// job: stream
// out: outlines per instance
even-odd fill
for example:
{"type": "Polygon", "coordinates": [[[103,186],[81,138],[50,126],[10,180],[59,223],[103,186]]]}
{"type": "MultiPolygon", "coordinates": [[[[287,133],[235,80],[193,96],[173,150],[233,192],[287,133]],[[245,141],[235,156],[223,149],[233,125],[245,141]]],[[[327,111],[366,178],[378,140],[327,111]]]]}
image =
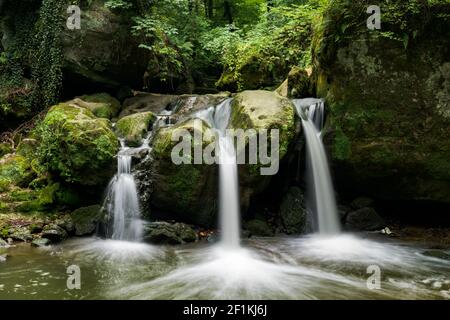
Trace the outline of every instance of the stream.
{"type": "Polygon", "coordinates": [[[59,245],[41,248],[33,248],[28,244],[19,244],[13,247],[0,249],[0,254],[8,254],[6,261],[0,262],[0,299],[450,299],[450,250],[429,249],[414,243],[404,243],[374,234],[342,235],[327,237],[317,235],[300,237],[253,238],[242,241],[242,248],[231,250],[217,244],[201,243],[179,246],[155,246],[146,244],[94,238],[71,239],[59,245]],[[78,265],[81,271],[81,289],[68,289],[66,283],[68,278],[67,269],[69,265],[78,265]],[[368,273],[368,267],[374,265],[380,269],[380,289],[368,289],[367,280],[374,272],[368,273]]]}

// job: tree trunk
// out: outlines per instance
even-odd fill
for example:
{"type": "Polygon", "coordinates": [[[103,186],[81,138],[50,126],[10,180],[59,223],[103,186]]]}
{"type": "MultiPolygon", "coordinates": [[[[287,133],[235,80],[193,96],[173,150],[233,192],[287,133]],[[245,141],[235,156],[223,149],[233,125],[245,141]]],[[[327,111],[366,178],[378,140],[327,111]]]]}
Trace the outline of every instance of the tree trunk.
{"type": "Polygon", "coordinates": [[[230,0],[225,0],[224,3],[224,15],[230,25],[233,24],[233,20],[232,11],[231,7],[230,0]]]}

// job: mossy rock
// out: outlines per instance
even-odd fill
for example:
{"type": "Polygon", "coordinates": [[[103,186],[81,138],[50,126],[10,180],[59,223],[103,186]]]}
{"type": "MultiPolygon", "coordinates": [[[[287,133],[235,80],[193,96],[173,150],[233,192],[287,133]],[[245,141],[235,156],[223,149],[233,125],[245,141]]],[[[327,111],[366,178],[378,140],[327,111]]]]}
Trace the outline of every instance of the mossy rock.
{"type": "Polygon", "coordinates": [[[254,91],[245,91],[236,95],[232,104],[232,112],[229,127],[235,129],[244,129],[242,130],[253,129],[257,130],[262,129],[270,130],[278,129],[280,141],[279,152],[279,158],[282,159],[287,153],[289,145],[292,141],[295,135],[295,116],[294,107],[291,101],[274,92],[259,90],[254,91]]]}
{"type": "Polygon", "coordinates": [[[118,143],[113,131],[109,120],[96,118],[91,111],[73,104],[63,103],[52,107],[38,127],[36,134],[41,143],[38,150],[40,164],[53,174],[68,183],[74,183],[79,185],[92,186],[103,185],[111,178],[115,163],[114,158],[118,150],[118,143]]]}
{"type": "Polygon", "coordinates": [[[139,146],[142,142],[142,140],[148,132],[151,126],[156,119],[156,116],[151,112],[143,112],[134,114],[121,118],[116,124],[116,129],[117,133],[120,137],[124,138],[127,145],[132,146],[139,146]]]}
{"type": "Polygon", "coordinates": [[[365,26],[367,1],[349,1],[339,0],[334,2],[325,14],[323,27],[316,36],[313,58],[315,67],[314,76],[318,95],[326,100],[331,112],[328,118],[325,140],[330,144],[338,188],[344,196],[353,197],[363,193],[377,199],[393,200],[450,202],[450,140],[441,138],[450,136],[450,64],[447,59],[450,54],[450,3],[419,1],[379,1],[383,16],[382,29],[371,31],[365,26]]]}
{"type": "Polygon", "coordinates": [[[102,222],[103,218],[103,213],[99,205],[94,205],[92,206],[80,208],[74,211],[70,215],[74,225],[75,229],[75,235],[79,236],[83,236],[92,235],[95,231],[99,222],[102,222]]]}
{"type": "Polygon", "coordinates": [[[88,109],[97,117],[102,118],[111,119],[117,116],[120,111],[121,107],[120,102],[106,93],[97,93],[99,94],[86,95],[78,97],[71,102],[77,105],[88,109]]]}
{"type": "MultiPolygon", "coordinates": [[[[175,165],[172,160],[171,155],[173,148],[180,142],[171,140],[173,134],[180,130],[186,130],[193,136],[195,132],[202,135],[204,147],[214,142],[214,136],[207,135],[208,125],[200,120],[195,121],[191,119],[180,123],[172,127],[162,128],[157,132],[153,141],[152,157],[137,167],[137,175],[139,180],[151,181],[155,187],[150,190],[147,187],[139,190],[143,198],[143,205],[148,208],[153,207],[172,213],[178,216],[180,220],[204,226],[211,226],[215,224],[216,202],[216,166],[201,164],[194,164],[193,159],[186,155],[186,161],[193,164],[185,164],[175,165]],[[197,127],[197,123],[202,124],[197,127]],[[178,201],[173,201],[174,197],[178,201]]],[[[193,155],[194,144],[192,143],[191,155],[193,155]]],[[[138,185],[144,185],[141,181],[138,185]]]]}
{"type": "Polygon", "coordinates": [[[307,71],[301,68],[297,67],[293,67],[289,73],[287,78],[282,84],[276,91],[279,94],[284,97],[293,98],[306,98],[312,96],[311,87],[311,81],[309,75],[307,71]]]}

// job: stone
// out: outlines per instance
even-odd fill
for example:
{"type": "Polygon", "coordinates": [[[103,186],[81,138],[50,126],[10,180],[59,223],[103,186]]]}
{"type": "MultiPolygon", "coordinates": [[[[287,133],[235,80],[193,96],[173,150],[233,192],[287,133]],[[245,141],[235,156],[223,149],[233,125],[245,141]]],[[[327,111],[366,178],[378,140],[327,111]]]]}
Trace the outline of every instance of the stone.
{"type": "Polygon", "coordinates": [[[307,219],[307,212],[305,204],[304,193],[300,188],[296,187],[291,187],[286,194],[283,199],[280,207],[279,216],[281,223],[283,231],[288,234],[301,234],[306,231],[307,219]]]}
{"type": "Polygon", "coordinates": [[[171,245],[188,243],[191,242],[195,242],[197,239],[197,235],[194,229],[188,225],[181,223],[155,222],[151,222],[145,226],[144,231],[144,241],[151,243],[158,244],[171,244],[171,245]]]}
{"type": "Polygon", "coordinates": [[[296,66],[291,69],[288,75],[288,77],[276,91],[279,94],[284,97],[293,98],[304,98],[311,97],[310,89],[311,83],[309,75],[307,71],[296,66]]]}
{"type": "Polygon", "coordinates": [[[73,234],[75,231],[75,225],[70,215],[65,215],[55,220],[55,224],[67,231],[68,234],[73,234]]]}
{"type": "Polygon", "coordinates": [[[103,220],[103,214],[100,205],[94,205],[92,206],[80,208],[71,213],[71,217],[74,224],[75,230],[75,236],[83,236],[92,235],[96,230],[98,223],[103,220]]]}
{"type": "Polygon", "coordinates": [[[68,103],[62,103],[51,108],[39,127],[38,133],[41,143],[39,149],[39,161],[47,166],[49,171],[64,181],[68,183],[86,186],[94,186],[103,185],[112,177],[115,167],[114,159],[118,150],[118,143],[109,120],[97,118],[90,110],[68,103]]]}
{"type": "Polygon", "coordinates": [[[96,117],[101,118],[105,118],[111,120],[117,116],[121,108],[120,102],[106,93],[96,93],[98,94],[86,95],[80,96],[69,102],[85,108],[91,111],[96,117]]]}
{"type": "Polygon", "coordinates": [[[37,238],[39,239],[35,239],[31,242],[31,246],[34,247],[43,247],[51,245],[52,242],[49,239],[45,238],[37,238]]]}
{"type": "Polygon", "coordinates": [[[15,227],[10,229],[10,233],[9,235],[13,240],[27,242],[27,241],[31,241],[33,238],[31,234],[29,229],[26,227],[15,227]]]}
{"type": "Polygon", "coordinates": [[[383,218],[379,216],[377,212],[372,208],[363,208],[358,210],[350,212],[347,216],[345,225],[346,229],[357,231],[373,231],[380,230],[386,227],[386,223],[383,218]]]}
{"type": "Polygon", "coordinates": [[[126,144],[129,146],[134,146],[136,147],[141,145],[143,140],[151,127],[151,126],[156,119],[156,116],[151,112],[145,112],[141,113],[137,113],[121,118],[116,124],[116,130],[119,136],[125,139],[126,144]]]}
{"type": "Polygon", "coordinates": [[[58,243],[66,239],[68,236],[67,232],[62,228],[54,224],[50,224],[45,226],[41,234],[42,238],[48,239],[51,243],[58,243]]]}

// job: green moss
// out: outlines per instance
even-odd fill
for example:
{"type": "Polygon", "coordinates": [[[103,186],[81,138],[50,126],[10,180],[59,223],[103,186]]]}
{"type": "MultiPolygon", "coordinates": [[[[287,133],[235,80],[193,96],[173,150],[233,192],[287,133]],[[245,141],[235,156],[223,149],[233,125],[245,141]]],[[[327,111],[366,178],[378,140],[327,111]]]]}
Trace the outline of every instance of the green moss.
{"type": "Polygon", "coordinates": [[[12,153],[13,151],[13,149],[10,144],[6,143],[0,143],[0,158],[7,154],[12,153]]]}
{"type": "Polygon", "coordinates": [[[9,183],[10,185],[23,186],[27,186],[32,180],[35,174],[31,169],[28,160],[21,156],[13,154],[9,154],[0,159],[0,178],[4,187],[9,183]]]}
{"type": "Polygon", "coordinates": [[[351,143],[349,139],[344,133],[341,129],[337,129],[335,133],[335,138],[333,148],[333,157],[338,160],[345,160],[350,158],[351,156],[351,143]]]}
{"type": "Polygon", "coordinates": [[[113,159],[118,149],[118,144],[109,120],[96,118],[91,111],[84,108],[63,103],[51,108],[47,115],[37,128],[36,135],[40,141],[37,153],[40,166],[62,178],[65,182],[87,185],[97,185],[110,178],[111,170],[114,163],[113,159]]]}
{"type": "Polygon", "coordinates": [[[130,115],[120,119],[116,124],[116,128],[118,135],[125,139],[127,144],[131,146],[139,146],[141,143],[145,135],[148,131],[151,124],[156,120],[156,116],[151,112],[146,112],[142,113],[138,113],[130,115]]]}
{"type": "Polygon", "coordinates": [[[119,101],[106,93],[96,93],[98,94],[87,95],[81,96],[74,100],[79,106],[84,107],[92,111],[94,115],[100,118],[113,119],[111,118],[116,117],[120,110],[121,106],[119,101]]]}

